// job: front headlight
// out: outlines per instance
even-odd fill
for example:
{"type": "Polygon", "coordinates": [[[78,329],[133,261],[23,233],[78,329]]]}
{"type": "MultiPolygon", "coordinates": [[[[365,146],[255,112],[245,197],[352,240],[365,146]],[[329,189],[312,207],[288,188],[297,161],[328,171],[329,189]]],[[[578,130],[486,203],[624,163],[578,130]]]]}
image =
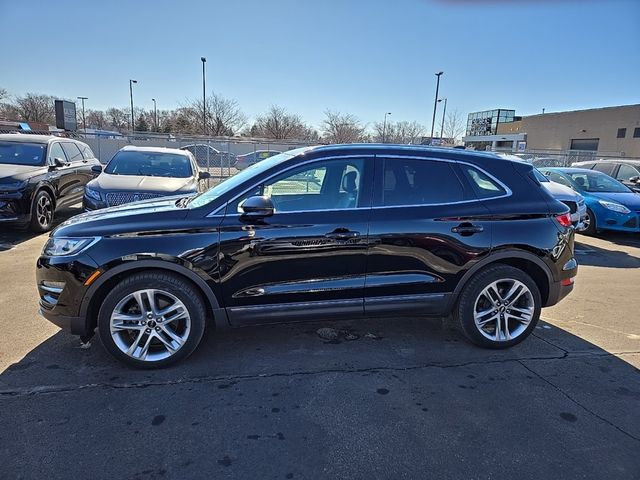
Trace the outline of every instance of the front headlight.
{"type": "Polygon", "coordinates": [[[0,183],[0,190],[5,191],[17,191],[22,189],[27,186],[28,181],[26,180],[24,181],[18,181],[4,182],[0,183]]]}
{"type": "Polygon", "coordinates": [[[99,237],[67,238],[63,237],[51,237],[44,246],[43,254],[47,256],[64,256],[75,255],[81,252],[98,241],[99,237]]]}
{"type": "Polygon", "coordinates": [[[89,198],[99,201],[103,200],[102,199],[100,192],[89,187],[85,187],[85,195],[89,198]]]}
{"type": "Polygon", "coordinates": [[[613,202],[611,202],[603,200],[599,200],[599,204],[605,208],[614,211],[618,213],[626,214],[631,213],[629,209],[623,205],[613,202]]]}

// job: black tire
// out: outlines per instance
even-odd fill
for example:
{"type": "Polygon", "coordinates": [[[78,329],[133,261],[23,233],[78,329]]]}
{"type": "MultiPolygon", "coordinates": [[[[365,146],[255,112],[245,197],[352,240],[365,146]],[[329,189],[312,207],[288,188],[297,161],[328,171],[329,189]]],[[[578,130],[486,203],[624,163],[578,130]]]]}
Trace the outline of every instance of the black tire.
{"type": "MultiPolygon", "coordinates": [[[[164,367],[179,361],[187,357],[196,349],[204,334],[206,318],[206,311],[204,302],[198,290],[190,282],[175,274],[156,271],[149,271],[131,275],[120,282],[109,292],[102,303],[98,316],[98,329],[101,340],[107,351],[119,360],[130,366],[147,369],[164,367]],[[111,316],[118,304],[134,292],[147,289],[165,292],[177,298],[186,307],[190,320],[190,326],[184,343],[173,353],[167,358],[155,360],[140,360],[129,355],[119,347],[111,333],[111,316]]],[[[158,339],[152,339],[152,348],[154,340],[158,349],[164,348],[158,339]]]]}
{"type": "Polygon", "coordinates": [[[50,230],[53,223],[55,209],[55,205],[51,196],[46,190],[39,190],[34,197],[31,209],[31,219],[29,225],[30,230],[37,233],[42,233],[50,230]]]}
{"type": "Polygon", "coordinates": [[[590,236],[595,236],[598,232],[596,221],[596,217],[591,209],[587,208],[587,218],[589,219],[589,223],[588,227],[581,231],[580,233],[590,236]]]}
{"type": "MultiPolygon", "coordinates": [[[[521,270],[507,265],[500,264],[491,266],[475,275],[464,287],[459,297],[453,313],[455,323],[470,341],[485,348],[500,349],[508,348],[521,342],[528,336],[538,323],[542,303],[539,289],[531,277],[521,270]],[[498,341],[487,338],[476,324],[474,317],[476,302],[486,301],[486,298],[481,298],[481,292],[494,282],[501,280],[521,282],[529,290],[531,297],[526,294],[526,299],[532,301],[532,318],[526,326],[516,337],[509,340],[505,339],[498,341]]],[[[523,322],[516,322],[512,320],[511,327],[524,328],[523,322]]],[[[509,331],[509,319],[506,323],[509,331]]],[[[494,308],[508,308],[503,306],[494,308]]]]}

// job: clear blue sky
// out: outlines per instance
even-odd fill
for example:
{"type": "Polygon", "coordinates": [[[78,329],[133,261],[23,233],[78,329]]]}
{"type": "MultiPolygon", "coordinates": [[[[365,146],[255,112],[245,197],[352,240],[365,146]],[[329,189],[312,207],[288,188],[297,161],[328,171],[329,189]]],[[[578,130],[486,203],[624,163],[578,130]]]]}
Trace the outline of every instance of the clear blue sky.
{"type": "Polygon", "coordinates": [[[499,107],[513,108],[520,114],[576,109],[623,104],[640,103],[640,0],[533,1],[323,0],[314,2],[301,0],[95,1],[83,0],[31,1],[0,0],[0,86],[15,94],[38,92],[68,98],[87,96],[89,109],[129,105],[128,78],[138,79],[134,93],[137,107],[150,108],[154,96],[160,108],[172,108],[201,95],[201,56],[207,56],[207,89],[237,100],[251,119],[274,103],[283,106],[317,126],[326,108],[353,113],[364,122],[380,121],[386,111],[392,112],[392,120],[415,120],[430,126],[435,86],[434,72],[442,69],[441,96],[449,98],[449,107],[462,113],[499,107]]]}

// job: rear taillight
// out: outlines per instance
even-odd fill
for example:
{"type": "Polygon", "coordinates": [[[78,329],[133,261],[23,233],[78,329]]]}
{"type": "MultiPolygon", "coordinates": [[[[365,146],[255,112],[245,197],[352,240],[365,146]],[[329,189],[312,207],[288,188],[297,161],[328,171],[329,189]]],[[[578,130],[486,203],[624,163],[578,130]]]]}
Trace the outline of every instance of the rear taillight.
{"type": "Polygon", "coordinates": [[[569,227],[573,225],[572,224],[570,213],[566,213],[564,214],[555,216],[555,218],[561,226],[565,227],[569,227]]]}

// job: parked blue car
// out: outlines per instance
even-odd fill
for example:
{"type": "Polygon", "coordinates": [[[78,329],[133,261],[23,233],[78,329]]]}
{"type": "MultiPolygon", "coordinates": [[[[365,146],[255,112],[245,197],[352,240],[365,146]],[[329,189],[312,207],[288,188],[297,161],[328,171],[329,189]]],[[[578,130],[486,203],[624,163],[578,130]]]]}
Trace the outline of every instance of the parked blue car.
{"type": "Polygon", "coordinates": [[[585,228],[582,233],[593,235],[602,230],[611,230],[633,232],[640,232],[640,194],[634,192],[620,182],[601,172],[580,168],[544,167],[538,169],[551,180],[568,186],[572,188],[583,196],[587,205],[587,215],[584,221],[585,228]]]}

